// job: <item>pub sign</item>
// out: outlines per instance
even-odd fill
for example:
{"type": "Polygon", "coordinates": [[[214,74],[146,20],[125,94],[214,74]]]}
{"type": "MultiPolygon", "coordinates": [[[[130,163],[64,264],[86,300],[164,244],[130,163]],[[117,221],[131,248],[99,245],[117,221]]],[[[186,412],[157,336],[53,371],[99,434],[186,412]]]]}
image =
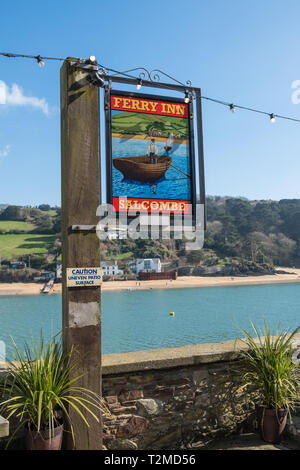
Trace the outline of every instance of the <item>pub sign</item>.
{"type": "Polygon", "coordinates": [[[120,91],[111,91],[109,95],[109,103],[106,117],[107,179],[108,202],[112,203],[116,212],[132,211],[152,213],[158,213],[183,214],[190,213],[195,202],[195,180],[194,159],[193,118],[191,106],[182,99],[124,92],[120,91]]]}

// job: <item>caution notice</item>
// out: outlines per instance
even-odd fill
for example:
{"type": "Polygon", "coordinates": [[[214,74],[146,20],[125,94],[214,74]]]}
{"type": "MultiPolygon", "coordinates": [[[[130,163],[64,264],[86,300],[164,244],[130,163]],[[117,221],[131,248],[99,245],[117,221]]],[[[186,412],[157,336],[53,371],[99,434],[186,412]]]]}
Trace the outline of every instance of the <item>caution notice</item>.
{"type": "Polygon", "coordinates": [[[74,268],[67,268],[67,287],[81,287],[96,286],[100,286],[102,282],[102,269],[99,267],[85,267],[83,268],[78,267],[74,268]]]}

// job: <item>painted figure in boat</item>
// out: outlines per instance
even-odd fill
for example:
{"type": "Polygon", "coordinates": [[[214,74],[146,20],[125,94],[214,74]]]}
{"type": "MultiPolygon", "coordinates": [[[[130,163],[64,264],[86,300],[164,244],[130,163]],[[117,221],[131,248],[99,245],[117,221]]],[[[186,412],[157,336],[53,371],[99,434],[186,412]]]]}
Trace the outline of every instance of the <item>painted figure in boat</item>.
{"type": "Polygon", "coordinates": [[[158,148],[155,143],[155,140],[156,139],[152,138],[147,150],[147,156],[150,156],[150,164],[156,164],[158,161],[157,157],[158,153],[158,148]]]}

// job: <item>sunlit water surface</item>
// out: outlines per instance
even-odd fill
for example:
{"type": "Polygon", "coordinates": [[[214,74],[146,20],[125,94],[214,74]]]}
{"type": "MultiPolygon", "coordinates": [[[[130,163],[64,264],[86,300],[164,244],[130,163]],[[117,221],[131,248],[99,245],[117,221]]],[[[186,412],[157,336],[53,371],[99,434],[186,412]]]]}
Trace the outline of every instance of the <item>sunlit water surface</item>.
{"type": "MultiPolygon", "coordinates": [[[[300,325],[300,284],[271,285],[199,288],[183,289],[104,292],[102,304],[102,347],[104,353],[112,353],[148,349],[170,347],[235,339],[240,334],[238,328],[249,328],[251,319],[261,327],[265,318],[271,327],[281,326],[290,329],[300,325]],[[168,314],[172,311],[176,312],[174,318],[168,314]]],[[[0,296],[0,340],[6,344],[7,357],[11,359],[10,348],[10,334],[21,347],[24,341],[30,341],[32,336],[38,341],[41,329],[46,340],[61,330],[61,295],[44,296],[0,296]]]]}

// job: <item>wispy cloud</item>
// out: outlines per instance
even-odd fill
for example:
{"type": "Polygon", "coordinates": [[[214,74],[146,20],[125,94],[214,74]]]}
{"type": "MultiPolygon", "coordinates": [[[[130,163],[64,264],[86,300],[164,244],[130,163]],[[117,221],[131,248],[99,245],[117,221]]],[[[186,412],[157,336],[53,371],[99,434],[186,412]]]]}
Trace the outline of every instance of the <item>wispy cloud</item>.
{"type": "Polygon", "coordinates": [[[25,96],[22,89],[18,84],[14,84],[10,87],[4,82],[0,80],[0,105],[13,106],[29,106],[40,109],[45,115],[49,115],[49,107],[47,101],[43,98],[39,98],[32,96],[25,96]]]}
{"type": "Polygon", "coordinates": [[[3,150],[0,150],[0,157],[4,157],[8,156],[8,155],[10,151],[11,147],[10,145],[6,145],[6,146],[1,149],[3,150]]]}

